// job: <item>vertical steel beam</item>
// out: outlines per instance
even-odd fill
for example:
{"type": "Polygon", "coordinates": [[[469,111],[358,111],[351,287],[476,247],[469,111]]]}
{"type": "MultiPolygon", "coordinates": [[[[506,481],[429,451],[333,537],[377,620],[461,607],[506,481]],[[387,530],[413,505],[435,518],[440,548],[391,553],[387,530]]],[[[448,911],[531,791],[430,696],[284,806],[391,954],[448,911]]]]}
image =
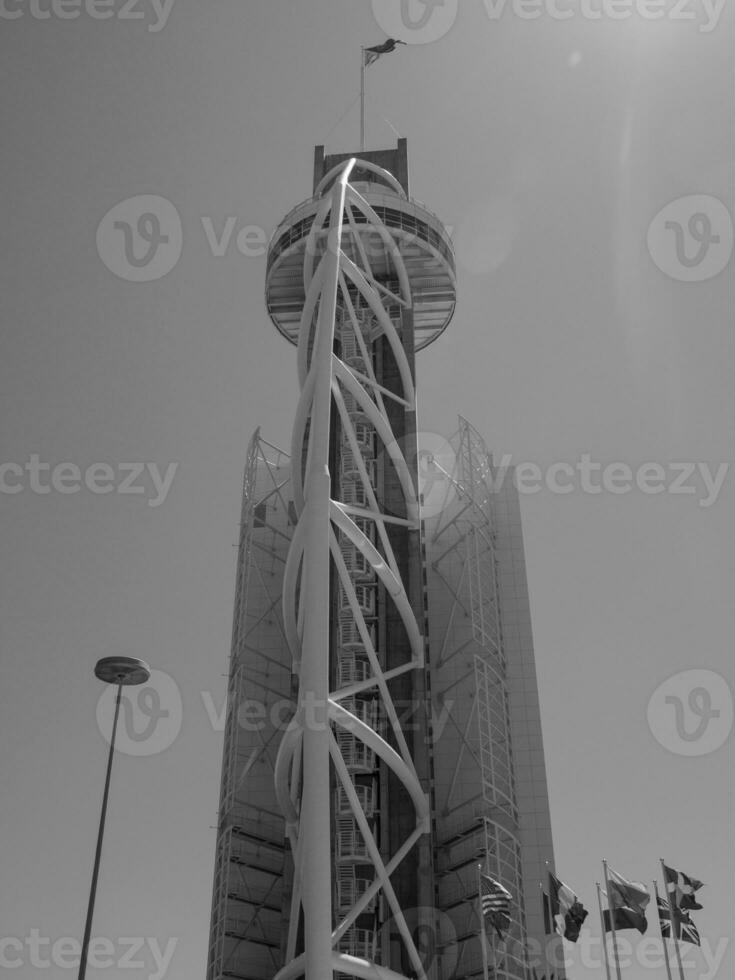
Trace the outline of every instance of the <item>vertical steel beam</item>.
{"type": "MultiPolygon", "coordinates": [[[[311,369],[316,375],[310,419],[308,467],[305,477],[304,510],[302,514],[306,532],[302,572],[302,592],[300,601],[304,610],[301,668],[298,712],[303,726],[303,777],[300,813],[300,840],[304,919],[306,980],[326,980],[332,976],[332,907],[330,802],[330,733],[327,715],[329,691],[330,552],[329,547],[331,487],[328,465],[329,451],[333,349],[345,191],[351,165],[343,170],[334,184],[327,246],[319,271],[322,283],[311,369]]],[[[311,324],[304,322],[301,329],[308,330],[311,324]]]]}

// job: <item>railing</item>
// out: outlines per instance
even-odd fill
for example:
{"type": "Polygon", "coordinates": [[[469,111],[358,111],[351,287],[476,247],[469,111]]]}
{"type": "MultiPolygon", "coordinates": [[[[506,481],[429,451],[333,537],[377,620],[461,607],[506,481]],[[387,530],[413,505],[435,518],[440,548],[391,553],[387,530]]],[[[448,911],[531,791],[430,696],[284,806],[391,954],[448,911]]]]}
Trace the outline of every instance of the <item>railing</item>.
{"type": "Polygon", "coordinates": [[[348,571],[353,577],[369,577],[374,579],[374,572],[365,555],[350,543],[341,543],[341,552],[348,571]]]}
{"type": "Polygon", "coordinates": [[[337,855],[339,860],[356,861],[368,861],[369,855],[367,845],[354,819],[350,817],[337,819],[337,855]]]}
{"type": "MultiPolygon", "coordinates": [[[[406,232],[431,245],[445,260],[453,271],[455,267],[454,249],[442,221],[429,210],[415,201],[404,201],[392,194],[370,194],[368,200],[376,213],[386,227],[406,232]]],[[[307,238],[312,225],[319,199],[310,199],[303,202],[286,215],[272,238],[268,250],[267,275],[276,260],[289,248],[307,238]]],[[[368,224],[367,218],[360,212],[354,211],[355,224],[368,224]]]]}
{"type": "MultiPolygon", "coordinates": [[[[337,904],[340,912],[344,912],[356,904],[373,883],[373,879],[357,876],[353,866],[339,867],[337,881],[337,904]]],[[[373,896],[365,908],[365,912],[372,912],[376,906],[376,896],[373,896]]]]}
{"type": "Polygon", "coordinates": [[[361,721],[370,727],[375,728],[377,717],[377,703],[375,699],[363,699],[353,697],[346,698],[341,701],[342,706],[361,721]]]}
{"type": "Polygon", "coordinates": [[[367,421],[361,421],[361,415],[357,412],[351,413],[352,417],[351,420],[353,425],[356,441],[363,451],[363,456],[371,456],[373,451],[374,435],[374,429],[367,421]]]}
{"type": "Polygon", "coordinates": [[[367,491],[361,482],[351,481],[342,488],[341,496],[344,503],[351,506],[364,508],[367,507],[368,501],[367,491]]]}
{"type": "Polygon", "coordinates": [[[376,947],[377,934],[372,930],[353,928],[347,932],[343,938],[339,941],[338,949],[342,952],[344,952],[356,957],[367,959],[374,959],[376,947]]]}
{"type": "Polygon", "coordinates": [[[353,653],[342,652],[337,660],[337,683],[338,687],[345,687],[352,684],[366,681],[371,675],[371,670],[370,665],[367,659],[355,656],[353,653]]]}
{"type": "MultiPolygon", "coordinates": [[[[364,644],[357,624],[348,613],[340,615],[339,624],[339,639],[341,647],[348,649],[353,649],[357,648],[364,649],[364,644]]],[[[376,632],[374,624],[366,624],[367,633],[374,645],[376,640],[376,632]]]]}
{"type": "MultiPolygon", "coordinates": [[[[371,785],[355,784],[354,789],[358,800],[366,816],[370,817],[374,814],[376,801],[375,787],[371,785]]],[[[352,812],[350,803],[344,788],[340,786],[337,791],[336,796],[336,807],[338,814],[349,814],[352,812]]]]}
{"type": "Polygon", "coordinates": [[[358,455],[348,448],[343,448],[341,452],[340,466],[343,478],[348,476],[357,480],[361,479],[361,475],[359,467],[360,463],[364,465],[368,473],[372,487],[376,489],[375,462],[368,453],[361,453],[358,455]]]}
{"type": "Polygon", "coordinates": [[[366,744],[349,733],[339,730],[337,734],[337,741],[347,769],[352,772],[373,772],[376,768],[376,760],[375,753],[366,744]]]}
{"type": "MultiPolygon", "coordinates": [[[[354,586],[357,603],[363,615],[370,616],[375,616],[375,587],[367,584],[356,584],[354,586]]],[[[344,611],[351,609],[347,594],[340,588],[340,609],[344,611]]]]}
{"type": "Polygon", "coordinates": [[[343,330],[341,338],[341,356],[343,361],[351,366],[361,370],[364,368],[364,357],[355,335],[352,331],[343,330]]]}

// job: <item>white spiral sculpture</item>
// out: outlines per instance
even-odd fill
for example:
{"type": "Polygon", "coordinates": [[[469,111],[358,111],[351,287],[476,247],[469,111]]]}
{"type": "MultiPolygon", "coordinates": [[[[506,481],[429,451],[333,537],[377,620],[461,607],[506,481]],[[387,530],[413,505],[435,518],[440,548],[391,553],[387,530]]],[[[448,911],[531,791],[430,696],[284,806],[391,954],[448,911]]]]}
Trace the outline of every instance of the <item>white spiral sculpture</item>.
{"type": "MultiPolygon", "coordinates": [[[[378,964],[378,956],[350,956],[340,941],[382,891],[387,915],[397,927],[416,975],[426,980],[421,960],[389,876],[429,829],[430,809],[388,690],[390,678],[423,667],[424,637],[411,607],[386,530],[389,522],[417,528],[419,507],[414,480],[384,407],[391,398],[412,412],[415,408],[415,391],[410,367],[395,324],[385,305],[411,307],[410,284],[396,240],[348,178],[357,161],[353,158],[327,175],[316,191],[322,194],[306,245],[303,270],[305,295],[298,343],[298,374],[301,391],[292,438],[292,476],[297,523],[287,561],[284,580],[284,623],[299,683],[296,713],[280,745],[275,771],[276,789],[294,859],[294,879],[285,964],[275,980],[306,976],[307,980],[325,980],[335,971],[360,977],[399,980],[400,975],[378,964]],[[415,808],[415,828],[384,861],[357,787],[339,745],[347,737],[398,776],[415,808]],[[349,804],[373,878],[348,910],[334,907],[332,872],[332,779],[349,804]],[[411,653],[405,664],[384,672],[364,607],[367,590],[355,582],[344,553],[356,556],[363,573],[382,584],[404,622],[411,653]],[[337,578],[346,616],[369,668],[338,689],[329,691],[330,623],[330,571],[337,578]],[[405,498],[406,518],[383,513],[362,451],[364,436],[355,419],[359,417],[394,468],[405,498]],[[350,499],[334,499],[329,471],[330,417],[334,408],[339,416],[342,443],[355,470],[350,499]],[[386,338],[398,365],[403,391],[398,395],[379,385],[373,370],[369,347],[378,336],[386,338]],[[368,252],[377,235],[391,259],[395,293],[374,278],[368,252]],[[374,712],[357,712],[355,696],[367,692],[375,698],[395,740],[395,749],[375,730],[374,712]],[[303,908],[304,952],[296,954],[300,916],[303,908]],[[335,339],[341,341],[342,360],[335,353],[335,339]]],[[[360,160],[358,168],[377,171],[376,165],[360,160]]]]}

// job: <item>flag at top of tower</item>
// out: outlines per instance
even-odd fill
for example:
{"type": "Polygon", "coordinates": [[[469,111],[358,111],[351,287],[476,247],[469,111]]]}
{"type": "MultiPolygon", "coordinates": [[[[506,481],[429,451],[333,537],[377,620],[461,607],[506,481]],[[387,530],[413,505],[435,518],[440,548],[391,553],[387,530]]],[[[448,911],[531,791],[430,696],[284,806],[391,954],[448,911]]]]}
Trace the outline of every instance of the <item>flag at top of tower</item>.
{"type": "Polygon", "coordinates": [[[550,921],[547,926],[547,933],[553,932],[553,924],[558,916],[563,918],[563,930],[560,923],[557,923],[556,931],[561,934],[570,942],[577,942],[582,925],[588,913],[579,900],[576,894],[565,884],[549,871],[549,891],[550,921]]]}
{"type": "Polygon", "coordinates": [[[698,903],[695,897],[695,892],[703,886],[702,882],[683,873],[667,866],[664,862],[663,866],[666,879],[666,886],[669,899],[673,901],[674,905],[681,909],[697,910],[702,909],[702,905],[698,903]]]}
{"type": "Polygon", "coordinates": [[[504,933],[510,925],[510,903],[512,899],[511,893],[501,884],[486,874],[480,873],[480,901],[483,914],[486,920],[493,925],[500,939],[504,939],[504,933]]]}
{"type": "Polygon", "coordinates": [[[406,42],[396,39],[389,38],[381,44],[363,49],[364,57],[364,65],[369,66],[382,55],[394,51],[397,44],[406,44],[406,42]]]}

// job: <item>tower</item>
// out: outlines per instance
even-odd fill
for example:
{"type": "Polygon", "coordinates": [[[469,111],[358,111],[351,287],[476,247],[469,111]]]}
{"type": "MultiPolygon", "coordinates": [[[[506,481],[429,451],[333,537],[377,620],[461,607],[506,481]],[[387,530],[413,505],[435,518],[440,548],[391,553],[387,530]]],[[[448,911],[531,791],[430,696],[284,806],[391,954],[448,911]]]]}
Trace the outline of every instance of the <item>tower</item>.
{"type": "Polygon", "coordinates": [[[399,140],[396,149],[331,155],[316,147],[313,196],[289,212],[271,241],[267,258],[266,305],[274,325],[296,347],[300,394],[289,453],[254,435],[246,463],[207,980],[374,977],[432,980],[481,976],[489,970],[506,980],[530,980],[529,931],[541,937],[538,885],[545,860],[554,865],[517,503],[510,481],[501,481],[481,438],[465,419],[444,454],[422,448],[417,432],[415,355],[447,328],[455,306],[455,266],[451,238],[438,218],[409,197],[407,142],[399,140]],[[477,865],[506,886],[514,897],[511,929],[503,942],[481,941],[477,865]]]}

